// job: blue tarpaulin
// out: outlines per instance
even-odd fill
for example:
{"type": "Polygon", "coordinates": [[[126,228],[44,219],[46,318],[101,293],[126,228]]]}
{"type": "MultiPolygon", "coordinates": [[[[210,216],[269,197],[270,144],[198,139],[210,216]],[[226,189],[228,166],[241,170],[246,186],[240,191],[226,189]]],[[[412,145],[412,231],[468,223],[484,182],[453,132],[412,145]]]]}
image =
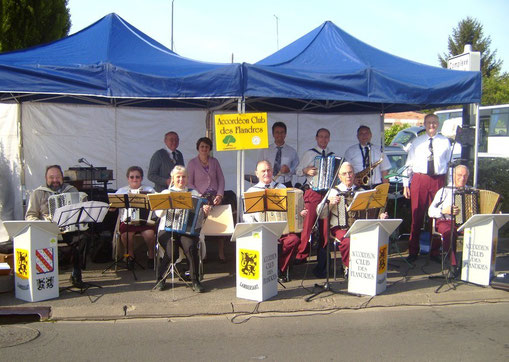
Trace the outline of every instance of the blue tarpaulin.
{"type": "Polygon", "coordinates": [[[481,98],[481,72],[455,71],[421,64],[386,53],[360,41],[342,30],[330,22],[326,22],[289,45],[255,64],[243,64],[245,87],[244,94],[247,99],[247,105],[253,108],[262,107],[270,109],[287,109],[314,111],[380,111],[391,112],[435,107],[456,104],[479,103],[481,98]]]}
{"type": "Polygon", "coordinates": [[[201,62],[181,57],[141,32],[115,14],[110,14],[78,33],[51,43],[23,50],[0,54],[0,101],[45,100],[55,102],[100,102],[123,105],[198,107],[203,108],[213,106],[217,109],[236,108],[235,98],[245,97],[247,110],[330,112],[388,112],[412,110],[457,104],[479,103],[481,95],[481,72],[455,71],[424,65],[388,54],[362,42],[343,31],[332,23],[327,22],[279,51],[255,64],[221,64],[201,62]]]}
{"type": "Polygon", "coordinates": [[[68,95],[114,99],[162,99],[225,98],[241,96],[240,64],[221,64],[201,62],[182,57],[149,37],[115,14],[110,14],[79,32],[51,43],[23,50],[0,54],[0,85],[1,99],[8,100],[11,94],[27,99],[39,98],[43,95],[68,95]]]}

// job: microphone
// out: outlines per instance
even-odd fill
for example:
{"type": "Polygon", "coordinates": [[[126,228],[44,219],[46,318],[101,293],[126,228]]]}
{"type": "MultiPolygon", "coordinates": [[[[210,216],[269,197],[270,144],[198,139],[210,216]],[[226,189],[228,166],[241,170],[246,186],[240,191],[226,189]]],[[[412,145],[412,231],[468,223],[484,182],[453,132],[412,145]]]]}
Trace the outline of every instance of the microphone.
{"type": "Polygon", "coordinates": [[[84,163],[85,159],[84,158],[80,158],[79,160],[78,158],[78,163],[84,163]]]}

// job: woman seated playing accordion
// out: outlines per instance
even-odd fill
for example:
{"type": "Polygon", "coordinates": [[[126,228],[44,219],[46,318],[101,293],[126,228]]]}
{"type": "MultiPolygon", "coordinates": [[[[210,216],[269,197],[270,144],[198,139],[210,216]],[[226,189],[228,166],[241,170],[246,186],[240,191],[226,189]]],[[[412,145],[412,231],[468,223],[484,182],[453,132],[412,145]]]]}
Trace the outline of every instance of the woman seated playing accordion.
{"type": "MultiPolygon", "coordinates": [[[[200,293],[204,291],[204,288],[200,282],[198,272],[199,268],[198,249],[198,245],[199,235],[194,233],[188,234],[182,230],[167,231],[167,225],[170,224],[173,229],[173,220],[167,220],[168,216],[176,219],[182,216],[179,212],[183,213],[183,209],[174,209],[172,210],[157,210],[156,214],[161,217],[158,234],[158,241],[165,252],[158,269],[157,287],[160,291],[165,289],[165,281],[170,264],[179,246],[183,249],[185,255],[189,263],[192,286],[194,291],[200,293]],[[172,244],[170,240],[173,234],[175,242],[172,244]]],[[[193,197],[199,197],[199,193],[195,190],[188,189],[187,184],[187,172],[185,167],[178,165],[173,168],[171,175],[171,183],[168,189],[161,193],[180,192],[191,192],[193,197]]],[[[208,215],[211,206],[203,204],[202,209],[204,214],[208,215]]]]}
{"type": "MultiPolygon", "coordinates": [[[[134,269],[134,235],[139,232],[146,243],[148,250],[148,258],[147,267],[150,269],[154,268],[154,256],[155,234],[155,223],[150,221],[149,210],[145,209],[130,208],[128,209],[120,209],[120,218],[121,222],[119,228],[122,243],[127,250],[128,254],[127,266],[129,270],[134,269]],[[129,239],[129,245],[126,244],[129,239]]],[[[146,186],[142,185],[143,177],[143,171],[141,167],[137,166],[132,166],[127,169],[126,174],[128,185],[117,190],[115,194],[122,194],[153,193],[156,191],[150,186],[146,186]]]]}

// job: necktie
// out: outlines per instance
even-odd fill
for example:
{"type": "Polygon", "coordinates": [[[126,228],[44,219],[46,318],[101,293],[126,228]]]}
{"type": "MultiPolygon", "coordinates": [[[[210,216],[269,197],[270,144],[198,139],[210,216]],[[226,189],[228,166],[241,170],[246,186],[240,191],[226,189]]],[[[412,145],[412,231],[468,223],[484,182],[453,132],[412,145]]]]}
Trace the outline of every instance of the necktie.
{"type": "Polygon", "coordinates": [[[276,176],[280,170],[281,166],[281,161],[282,147],[279,147],[278,145],[274,165],[273,174],[276,176]]]}
{"type": "Polygon", "coordinates": [[[366,145],[364,148],[363,167],[365,168],[369,167],[369,149],[366,145]]]}
{"type": "Polygon", "coordinates": [[[428,161],[427,174],[431,176],[435,175],[434,162],[434,158],[433,143],[432,145],[433,138],[430,138],[429,148],[430,154],[428,158],[428,161]]]}
{"type": "Polygon", "coordinates": [[[326,157],[325,150],[322,150],[322,154],[321,157],[324,158],[326,157]]]}
{"type": "Polygon", "coordinates": [[[174,151],[172,151],[172,157],[175,162],[176,164],[177,162],[176,152],[174,151]]]}

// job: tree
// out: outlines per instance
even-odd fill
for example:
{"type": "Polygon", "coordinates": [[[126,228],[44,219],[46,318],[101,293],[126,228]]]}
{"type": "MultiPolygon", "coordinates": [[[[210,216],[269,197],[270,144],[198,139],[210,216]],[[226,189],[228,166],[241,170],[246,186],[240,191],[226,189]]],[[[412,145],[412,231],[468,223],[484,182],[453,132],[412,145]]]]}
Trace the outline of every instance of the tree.
{"type": "Polygon", "coordinates": [[[0,50],[2,52],[25,48],[57,40],[67,35],[71,26],[70,14],[67,6],[68,0],[0,0],[0,50]]]}
{"type": "Polygon", "coordinates": [[[483,31],[483,27],[477,20],[470,17],[465,18],[458,23],[457,27],[453,29],[452,36],[449,36],[448,41],[448,47],[449,53],[444,53],[437,56],[442,67],[447,68],[447,59],[453,56],[463,53],[465,44],[471,44],[474,51],[478,51],[481,52],[481,70],[483,78],[498,74],[500,72],[502,61],[496,58],[496,50],[492,52],[490,51],[491,40],[490,36],[484,36],[483,31]]]}
{"type": "Polygon", "coordinates": [[[398,132],[411,126],[407,123],[404,124],[394,124],[389,128],[384,130],[384,132],[385,146],[389,146],[398,132]]]}
{"type": "Polygon", "coordinates": [[[509,73],[505,73],[501,75],[496,75],[483,79],[483,84],[482,105],[492,105],[505,104],[509,103],[509,73]]]}

